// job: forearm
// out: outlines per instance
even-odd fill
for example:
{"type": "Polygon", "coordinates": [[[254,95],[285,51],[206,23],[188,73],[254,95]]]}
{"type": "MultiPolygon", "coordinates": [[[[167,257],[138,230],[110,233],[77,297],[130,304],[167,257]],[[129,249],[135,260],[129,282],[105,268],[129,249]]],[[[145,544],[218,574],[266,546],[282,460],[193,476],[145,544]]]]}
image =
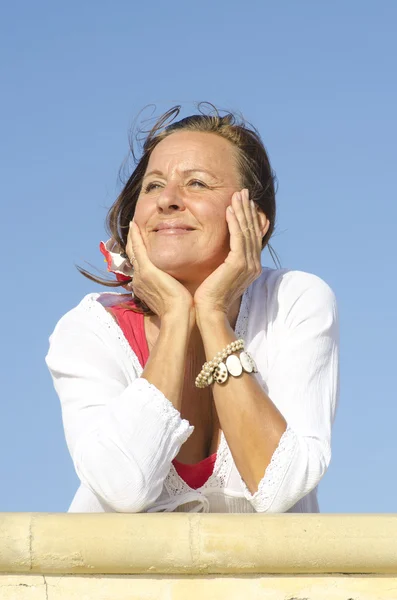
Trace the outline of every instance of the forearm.
{"type": "MultiPolygon", "coordinates": [[[[221,385],[216,383],[213,386],[213,396],[220,423],[223,430],[237,468],[251,493],[255,492],[287,426],[285,419],[264,391],[254,376],[244,372],[240,377],[229,376],[227,382],[221,385]]],[[[207,360],[211,360],[216,354],[231,342],[237,339],[225,314],[214,314],[208,315],[201,315],[199,320],[201,333],[207,360]]]]}
{"type": "Polygon", "coordinates": [[[173,404],[176,409],[180,411],[181,407],[185,365],[187,352],[191,333],[191,322],[189,318],[189,314],[179,312],[164,317],[161,323],[160,331],[157,339],[141,377],[145,378],[148,382],[152,384],[163,393],[166,398],[173,404]]]}

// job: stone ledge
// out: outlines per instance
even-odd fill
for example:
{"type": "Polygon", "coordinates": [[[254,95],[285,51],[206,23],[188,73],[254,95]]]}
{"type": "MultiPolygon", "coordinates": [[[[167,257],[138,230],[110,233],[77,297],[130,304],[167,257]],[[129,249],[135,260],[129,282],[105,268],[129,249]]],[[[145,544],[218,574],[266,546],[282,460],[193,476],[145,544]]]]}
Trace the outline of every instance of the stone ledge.
{"type": "Polygon", "coordinates": [[[227,575],[274,574],[286,575],[373,574],[397,574],[397,515],[384,515],[250,514],[189,514],[177,513],[155,514],[86,514],[0,513],[0,573],[57,574],[227,575]]]}

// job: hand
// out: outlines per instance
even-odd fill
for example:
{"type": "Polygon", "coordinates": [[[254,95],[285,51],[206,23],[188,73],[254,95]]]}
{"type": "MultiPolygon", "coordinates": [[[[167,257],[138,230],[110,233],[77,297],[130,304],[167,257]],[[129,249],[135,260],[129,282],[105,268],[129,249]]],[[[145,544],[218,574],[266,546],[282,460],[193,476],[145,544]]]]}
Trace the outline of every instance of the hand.
{"type": "Polygon", "coordinates": [[[126,251],[134,270],[132,285],[132,290],[152,311],[162,319],[169,314],[183,313],[185,308],[189,314],[189,319],[191,328],[195,321],[195,310],[192,296],[188,290],[173,277],[155,266],[150,260],[138,226],[134,221],[131,221],[127,240],[126,251]]]}
{"type": "Polygon", "coordinates": [[[201,313],[211,314],[216,312],[227,314],[234,302],[243,294],[245,290],[260,274],[262,269],[260,259],[261,254],[262,238],[268,229],[270,223],[262,213],[264,220],[261,224],[256,206],[250,202],[248,190],[244,189],[233,194],[231,203],[232,211],[229,206],[226,211],[226,218],[230,234],[230,251],[224,262],[210,275],[206,278],[196,291],[194,297],[194,302],[196,310],[196,318],[201,313]]]}

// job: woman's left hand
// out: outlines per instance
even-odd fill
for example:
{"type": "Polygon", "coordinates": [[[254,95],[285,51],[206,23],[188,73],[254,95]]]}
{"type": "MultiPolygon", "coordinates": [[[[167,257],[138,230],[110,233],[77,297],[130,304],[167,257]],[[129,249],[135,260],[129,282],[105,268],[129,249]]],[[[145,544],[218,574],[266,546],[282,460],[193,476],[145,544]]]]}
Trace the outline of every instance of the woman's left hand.
{"type": "Polygon", "coordinates": [[[197,316],[204,314],[223,313],[227,315],[229,310],[233,304],[244,292],[249,285],[258,278],[262,270],[260,258],[261,254],[262,238],[269,225],[267,219],[264,228],[259,219],[258,211],[255,204],[249,200],[249,193],[247,188],[233,194],[231,204],[233,211],[228,207],[226,211],[226,218],[230,234],[230,251],[224,262],[210,275],[206,278],[196,291],[194,295],[194,302],[197,316]]]}

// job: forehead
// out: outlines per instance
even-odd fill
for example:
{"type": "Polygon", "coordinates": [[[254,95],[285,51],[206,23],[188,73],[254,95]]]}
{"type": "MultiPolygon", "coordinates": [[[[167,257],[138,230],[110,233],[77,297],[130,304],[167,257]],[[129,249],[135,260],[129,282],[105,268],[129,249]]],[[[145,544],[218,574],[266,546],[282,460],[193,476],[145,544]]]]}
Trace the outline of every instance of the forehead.
{"type": "Polygon", "coordinates": [[[156,169],[165,171],[172,169],[183,170],[198,168],[208,169],[221,176],[238,174],[235,148],[232,143],[218,135],[213,133],[191,132],[179,132],[170,135],[159,143],[155,148],[150,157],[147,170],[156,169]]]}

